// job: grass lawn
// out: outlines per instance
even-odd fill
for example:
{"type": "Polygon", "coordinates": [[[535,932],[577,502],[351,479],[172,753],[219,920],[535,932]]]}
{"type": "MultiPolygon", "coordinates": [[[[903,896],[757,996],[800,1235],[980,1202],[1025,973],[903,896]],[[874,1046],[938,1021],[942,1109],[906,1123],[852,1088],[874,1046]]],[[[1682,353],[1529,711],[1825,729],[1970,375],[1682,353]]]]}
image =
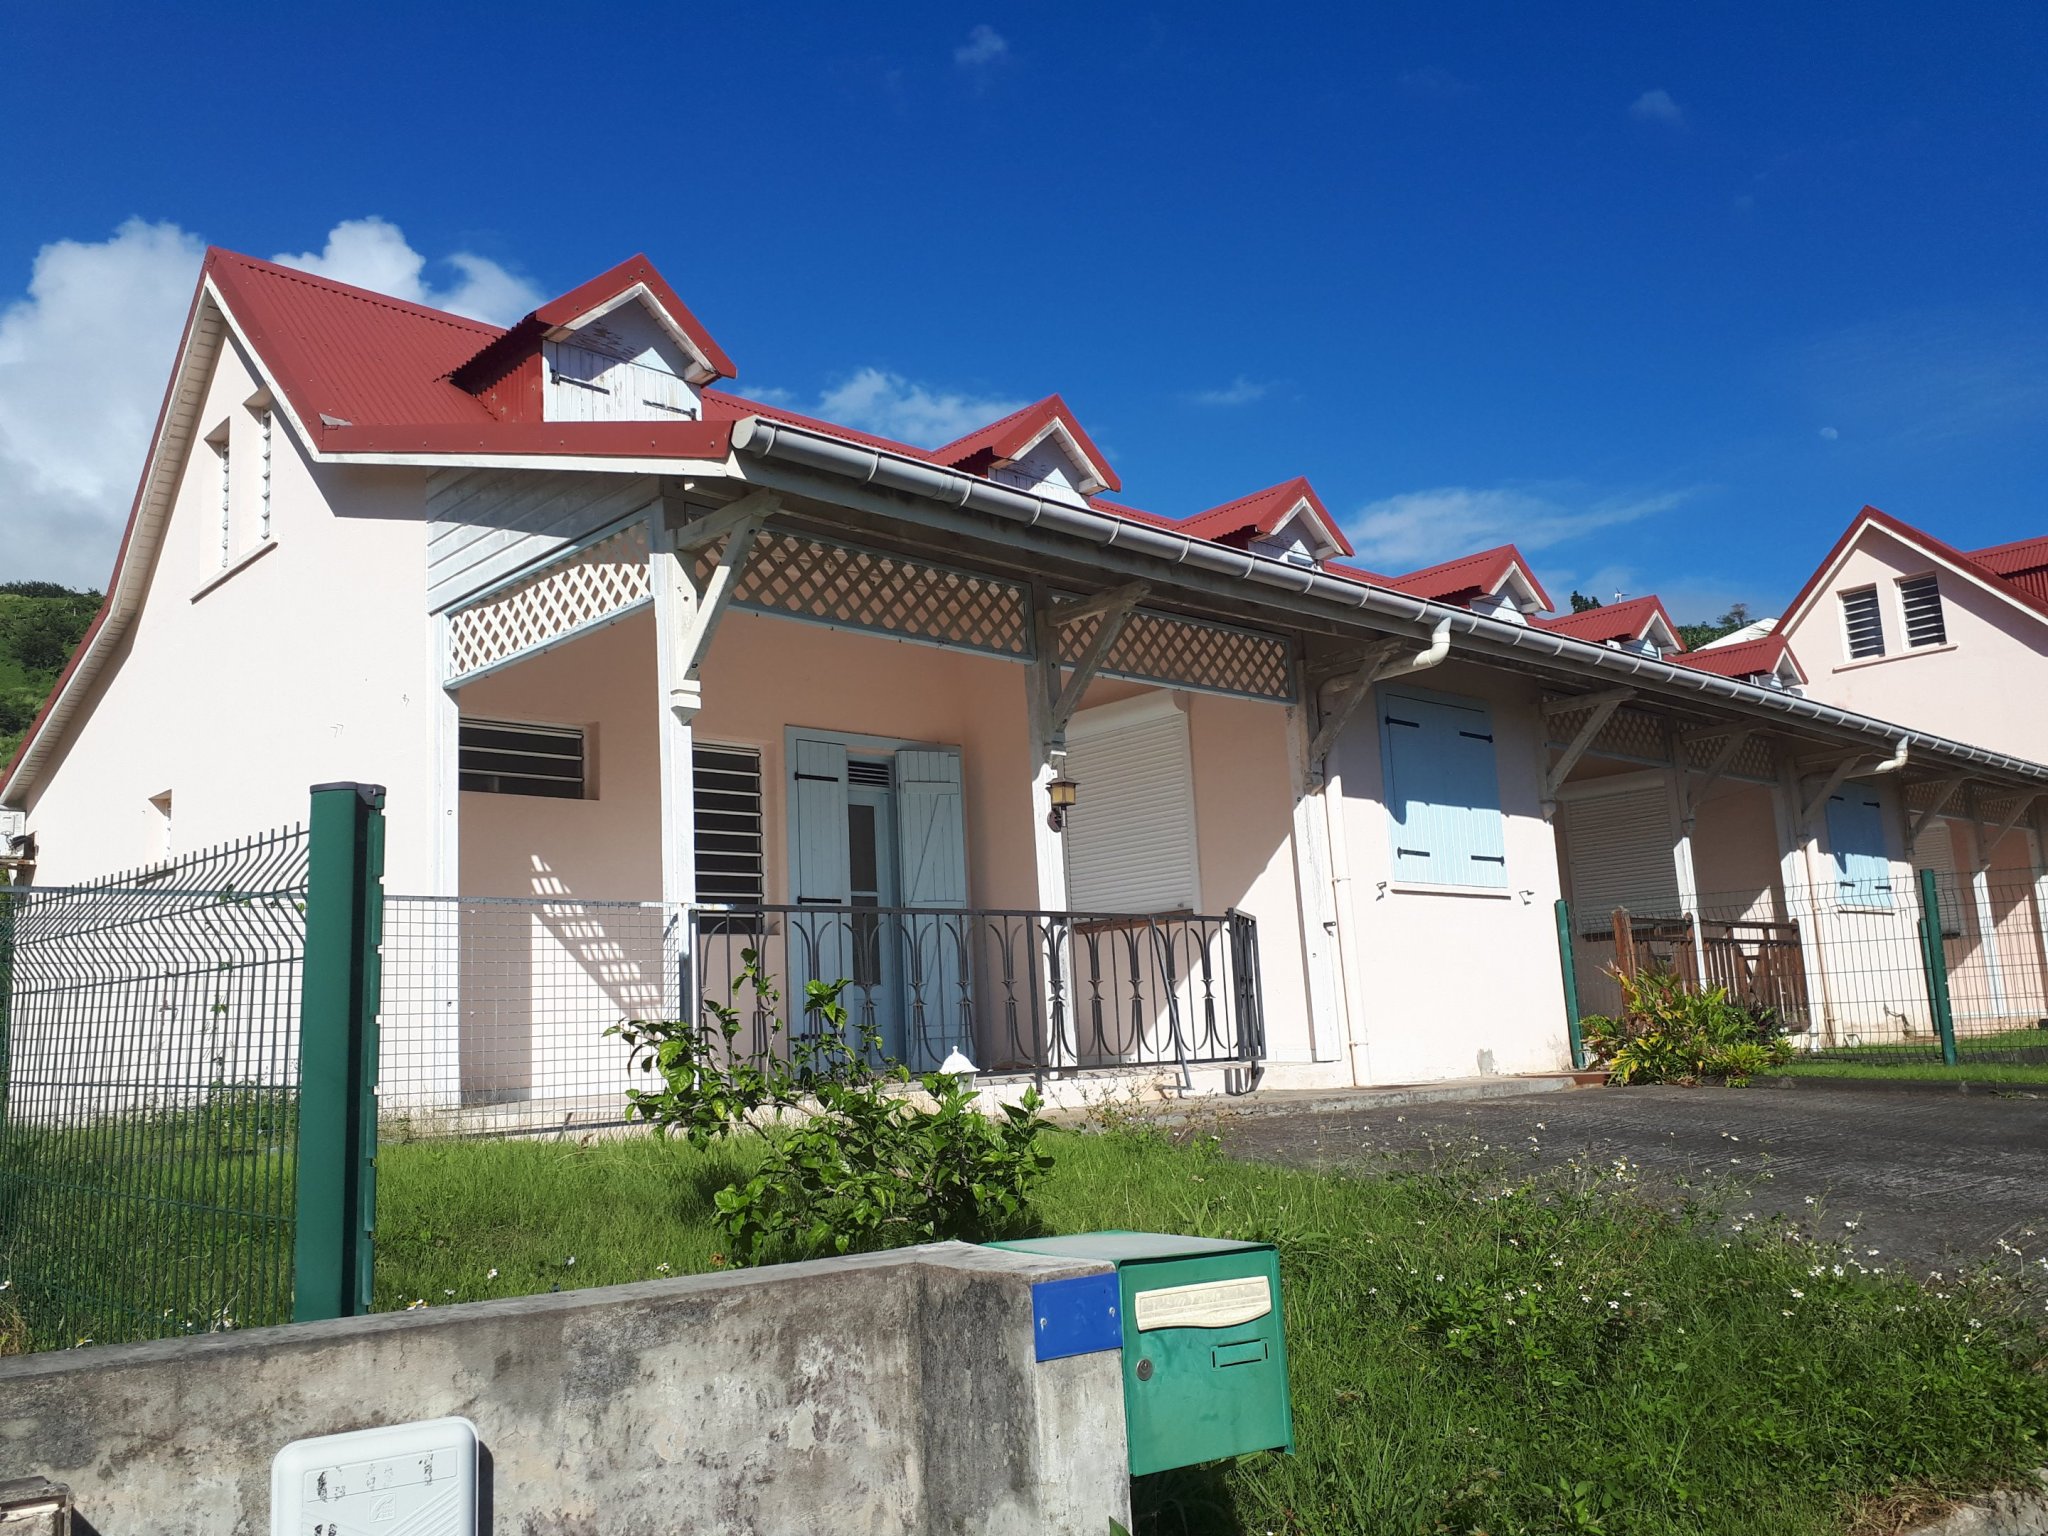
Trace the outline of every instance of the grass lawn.
{"type": "MultiPolygon", "coordinates": [[[[1881,1270],[1882,1259],[1780,1227],[1724,1240],[1706,1204],[1675,1214],[1638,1197],[1627,1168],[1533,1176],[1469,1166],[1349,1177],[1227,1161],[1197,1131],[1055,1134],[1056,1165],[1038,1204],[1047,1231],[1128,1227],[1273,1240],[1281,1246],[1299,1450],[1147,1481],[1141,1528],[1162,1532],[1433,1533],[1785,1536],[1870,1528],[1908,1502],[2012,1480],[2048,1458],[2048,1346],[2041,1286],[1982,1274],[1929,1291],[1881,1270]]],[[[381,1154],[377,1304],[391,1308],[634,1280],[713,1267],[710,1197],[753,1161],[746,1143],[705,1153],[637,1136],[590,1143],[418,1142],[381,1154]]]]}
{"type": "Polygon", "coordinates": [[[1981,1062],[1965,1059],[1954,1067],[1947,1067],[1937,1058],[1930,1061],[1901,1063],[1866,1060],[1796,1062],[1786,1067],[1771,1069],[1765,1076],[1789,1076],[1817,1078],[1949,1082],[1963,1081],[2048,1087],[2048,1062],[2034,1063],[1981,1062]]]}

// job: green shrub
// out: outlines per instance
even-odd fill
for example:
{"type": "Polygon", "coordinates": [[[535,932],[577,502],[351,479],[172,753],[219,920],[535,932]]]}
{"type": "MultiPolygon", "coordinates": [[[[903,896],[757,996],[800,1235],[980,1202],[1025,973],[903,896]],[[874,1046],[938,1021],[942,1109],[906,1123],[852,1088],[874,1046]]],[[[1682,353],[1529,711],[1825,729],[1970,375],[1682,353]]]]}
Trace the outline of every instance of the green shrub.
{"type": "MultiPolygon", "coordinates": [[[[757,1173],[716,1193],[714,1219],[734,1264],[871,1250],[944,1239],[1006,1235],[1026,1225],[1031,1191],[1052,1165],[1038,1143],[1046,1124],[1034,1089],[993,1117],[980,1112],[975,1091],[959,1076],[936,1072],[914,1076],[904,1064],[885,1061],[878,1035],[852,1027],[841,999],[847,981],[807,983],[804,1010],[807,1027],[783,1057],[770,1048],[756,1057],[736,1048],[744,1022],[737,1007],[707,1001],[705,1021],[634,1021],[612,1029],[632,1047],[639,1071],[659,1078],[661,1086],[629,1090],[629,1116],[683,1134],[698,1148],[766,1118],[766,1148],[757,1173]]],[[[757,1014],[772,1019],[781,996],[749,949],[733,991],[751,990],[757,1014]]]]}
{"type": "Polygon", "coordinates": [[[1615,972],[1625,1002],[1621,1017],[1590,1016],[1581,1022],[1582,1038],[1593,1059],[1607,1068],[1616,1083],[1695,1083],[1703,1077],[1719,1077],[1738,1084],[1767,1069],[1787,1063],[1791,1055],[1772,1012],[1752,1009],[1730,999],[1725,987],[1691,988],[1671,972],[1645,971],[1631,977],[1615,972]]]}

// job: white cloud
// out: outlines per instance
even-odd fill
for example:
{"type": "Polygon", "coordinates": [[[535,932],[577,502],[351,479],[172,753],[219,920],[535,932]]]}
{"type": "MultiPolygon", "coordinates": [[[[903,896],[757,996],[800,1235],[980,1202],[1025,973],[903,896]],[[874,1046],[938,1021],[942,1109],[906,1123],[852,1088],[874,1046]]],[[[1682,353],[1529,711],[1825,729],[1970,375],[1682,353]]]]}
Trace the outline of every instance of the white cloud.
{"type": "Polygon", "coordinates": [[[989,64],[1007,55],[1009,47],[1007,40],[987,24],[978,24],[971,29],[967,41],[954,50],[954,61],[963,68],[973,68],[989,64]]]}
{"type": "Polygon", "coordinates": [[[1274,387],[1270,382],[1252,380],[1239,374],[1229,385],[1194,392],[1189,397],[1194,403],[1207,406],[1232,407],[1253,403],[1268,395],[1274,387]]]}
{"type": "Polygon", "coordinates": [[[1826,441],[1837,441],[1840,435],[1838,429],[1832,426],[1824,426],[1819,429],[1819,436],[1826,441]]]}
{"type": "Polygon", "coordinates": [[[971,396],[956,392],[936,390],[876,367],[864,367],[822,394],[814,415],[919,446],[932,447],[949,442],[1016,410],[1030,402],[971,396]]]}
{"type": "MultiPolygon", "coordinates": [[[[88,587],[105,584],[139,475],[203,255],[204,239],[173,224],[134,218],[102,242],[65,240],[48,243],[36,254],[26,292],[0,308],[0,580],[47,579],[88,587]]],[[[336,278],[493,318],[513,318],[534,306],[541,296],[495,263],[463,253],[447,259],[456,276],[444,289],[424,280],[427,263],[385,220],[365,219],[338,224],[319,253],[282,259],[336,278]]]]}
{"type": "Polygon", "coordinates": [[[1667,90],[1659,88],[1643,92],[1629,107],[1630,115],[1638,120],[1680,126],[1684,121],[1684,113],[1667,90]]]}
{"type": "Polygon", "coordinates": [[[1686,500],[1687,492],[1584,500],[1572,495],[1570,488],[1528,489],[1509,487],[1486,488],[1453,486],[1406,493],[1370,503],[1349,520],[1346,530],[1364,563],[1392,573],[1421,568],[1464,554],[1510,542],[1529,553],[1568,542],[1593,532],[1666,512],[1686,500]]]}
{"type": "Polygon", "coordinates": [[[453,283],[440,288],[425,280],[427,258],[409,245],[401,229],[378,216],[342,221],[331,229],[321,252],[282,253],[272,258],[278,263],[385,294],[499,324],[509,324],[537,307],[547,296],[494,261],[461,251],[446,258],[458,276],[453,283]]]}

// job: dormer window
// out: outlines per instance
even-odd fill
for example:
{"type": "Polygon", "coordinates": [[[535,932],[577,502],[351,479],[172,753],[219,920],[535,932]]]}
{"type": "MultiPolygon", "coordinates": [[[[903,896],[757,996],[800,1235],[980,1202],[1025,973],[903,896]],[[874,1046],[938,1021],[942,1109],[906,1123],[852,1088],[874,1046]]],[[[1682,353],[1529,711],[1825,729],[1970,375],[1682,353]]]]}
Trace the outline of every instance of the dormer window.
{"type": "Polygon", "coordinates": [[[1482,593],[1471,598],[1467,605],[1472,612],[1507,623],[1522,625],[1527,625],[1527,615],[1510,590],[1494,593],[1482,593]]]}

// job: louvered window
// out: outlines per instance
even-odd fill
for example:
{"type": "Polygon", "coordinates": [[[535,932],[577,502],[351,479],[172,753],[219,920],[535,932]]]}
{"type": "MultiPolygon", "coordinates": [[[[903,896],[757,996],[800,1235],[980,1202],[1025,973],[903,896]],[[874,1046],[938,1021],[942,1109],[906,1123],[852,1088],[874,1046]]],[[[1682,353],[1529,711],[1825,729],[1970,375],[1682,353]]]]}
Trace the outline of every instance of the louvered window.
{"type": "Polygon", "coordinates": [[[1946,644],[1945,620],[1937,575],[1931,573],[1899,581],[1899,591],[1907,641],[1911,648],[1946,644]]]}
{"type": "Polygon", "coordinates": [[[734,747],[699,745],[693,751],[696,892],[701,901],[738,906],[759,906],[765,898],[761,756],[756,750],[734,747]]]}
{"type": "Polygon", "coordinates": [[[586,788],[585,736],[582,729],[479,719],[463,719],[459,732],[459,786],[466,791],[560,798],[584,798],[586,788]]]}
{"type": "Polygon", "coordinates": [[[1841,601],[1847,637],[1848,654],[1852,660],[1884,655],[1885,643],[1878,595],[1874,586],[1841,594],[1841,601]]]}

